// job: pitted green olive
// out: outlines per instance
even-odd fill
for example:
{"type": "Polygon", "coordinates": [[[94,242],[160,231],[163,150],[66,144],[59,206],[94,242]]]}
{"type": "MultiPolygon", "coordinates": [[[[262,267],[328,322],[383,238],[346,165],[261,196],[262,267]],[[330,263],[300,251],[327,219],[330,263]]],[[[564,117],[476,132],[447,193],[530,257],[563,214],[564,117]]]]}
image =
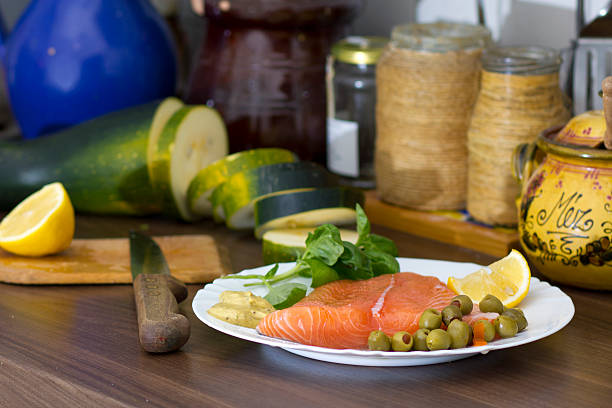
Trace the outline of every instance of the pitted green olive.
{"type": "Polygon", "coordinates": [[[513,337],[517,334],[518,330],[518,326],[515,320],[507,316],[500,315],[495,319],[494,323],[496,331],[500,337],[504,338],[508,338],[513,337]]]}
{"type": "Polygon", "coordinates": [[[504,307],[501,301],[496,297],[488,293],[479,303],[479,307],[480,311],[487,313],[491,312],[492,313],[496,313],[500,314],[504,311],[504,307]]]}
{"type": "Polygon", "coordinates": [[[447,327],[453,320],[457,319],[461,320],[462,316],[462,314],[459,308],[455,305],[449,305],[444,308],[441,313],[443,322],[444,322],[447,327]]]}
{"type": "Polygon", "coordinates": [[[401,331],[394,333],[394,334],[391,340],[391,346],[393,351],[406,352],[411,350],[413,346],[413,339],[410,333],[404,331],[401,331]]]}
{"type": "Polygon", "coordinates": [[[454,349],[462,348],[467,346],[471,340],[472,334],[472,328],[465,322],[458,319],[453,319],[450,323],[447,329],[447,333],[449,334],[451,341],[451,348],[454,349]]]}
{"type": "Polygon", "coordinates": [[[502,314],[502,316],[507,316],[513,319],[517,322],[518,330],[520,332],[524,330],[527,327],[528,323],[522,311],[521,311],[517,309],[511,309],[506,309],[502,314]]]}
{"type": "Polygon", "coordinates": [[[489,320],[483,319],[482,320],[478,320],[475,324],[475,325],[482,324],[483,328],[483,340],[487,342],[488,342],[492,341],[495,337],[495,333],[496,333],[495,327],[489,320]]]}
{"type": "Polygon", "coordinates": [[[431,330],[422,328],[416,331],[413,337],[413,349],[417,351],[428,351],[427,342],[426,342],[428,334],[429,334],[431,330]]]}
{"type": "Polygon", "coordinates": [[[378,351],[389,351],[391,348],[391,342],[389,338],[383,331],[378,330],[371,332],[368,338],[368,346],[369,350],[378,351]]]}
{"type": "Polygon", "coordinates": [[[445,330],[439,329],[435,329],[430,332],[427,336],[426,342],[427,344],[427,348],[432,351],[439,350],[445,350],[450,348],[451,344],[451,338],[449,334],[445,330]]]}
{"type": "Polygon", "coordinates": [[[425,310],[421,316],[419,320],[419,328],[423,328],[431,330],[440,328],[442,321],[442,316],[439,310],[430,308],[425,310]]]}
{"type": "Polygon", "coordinates": [[[450,304],[459,307],[460,311],[461,311],[462,315],[467,315],[471,313],[473,309],[473,303],[470,297],[466,295],[460,295],[456,296],[452,299],[450,304]]]}

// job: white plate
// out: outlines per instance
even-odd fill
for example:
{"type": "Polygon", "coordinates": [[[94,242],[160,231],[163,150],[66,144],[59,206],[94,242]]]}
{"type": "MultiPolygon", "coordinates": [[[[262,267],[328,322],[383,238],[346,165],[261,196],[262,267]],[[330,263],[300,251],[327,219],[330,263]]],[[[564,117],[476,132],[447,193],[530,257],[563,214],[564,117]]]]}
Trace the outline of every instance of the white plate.
{"type": "MultiPolygon", "coordinates": [[[[497,340],[484,346],[428,352],[419,351],[403,352],[387,352],[347,349],[332,349],[305,345],[258,334],[255,330],[230,324],[210,316],[207,311],[212,305],[218,302],[219,294],[226,290],[251,290],[254,294],[262,296],[268,292],[264,286],[245,287],[244,285],[258,280],[228,279],[217,279],[197,292],[192,305],[196,316],[209,326],[224,333],[243,339],[275,347],[279,347],[288,351],[308,358],[337,363],[368,366],[407,366],[432,364],[452,361],[495,350],[513,347],[538,340],[557,332],[570,322],[574,314],[574,306],[570,298],[558,288],[532,277],[529,292],[520,305],[529,323],[528,328],[513,338],[497,340]]],[[[439,278],[442,282],[446,282],[450,275],[462,277],[480,268],[478,264],[407,258],[398,258],[401,271],[410,271],[439,278]]],[[[265,274],[271,266],[266,266],[243,271],[239,274],[265,274]]],[[[288,270],[294,263],[280,264],[279,273],[288,270]]],[[[295,278],[296,282],[310,283],[304,278],[295,278]]]]}

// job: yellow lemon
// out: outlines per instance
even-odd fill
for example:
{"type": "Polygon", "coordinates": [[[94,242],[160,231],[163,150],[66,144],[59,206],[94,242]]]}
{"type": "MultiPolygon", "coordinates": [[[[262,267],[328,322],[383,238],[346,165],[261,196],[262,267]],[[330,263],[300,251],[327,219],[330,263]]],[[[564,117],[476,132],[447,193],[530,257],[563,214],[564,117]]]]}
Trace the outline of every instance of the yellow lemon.
{"type": "Polygon", "coordinates": [[[449,288],[458,294],[464,294],[468,296],[476,302],[480,301],[486,294],[491,294],[499,298],[506,307],[513,307],[519,304],[527,294],[529,289],[531,275],[528,263],[520,252],[513,249],[510,254],[486,267],[478,270],[462,278],[450,277],[447,284],[449,288]]]}
{"type": "Polygon", "coordinates": [[[56,253],[68,248],[73,238],[75,223],[74,210],[66,191],[61,183],[57,182],[45,186],[25,199],[6,216],[0,224],[0,247],[9,252],[20,255],[29,256],[41,256],[56,253]]]}

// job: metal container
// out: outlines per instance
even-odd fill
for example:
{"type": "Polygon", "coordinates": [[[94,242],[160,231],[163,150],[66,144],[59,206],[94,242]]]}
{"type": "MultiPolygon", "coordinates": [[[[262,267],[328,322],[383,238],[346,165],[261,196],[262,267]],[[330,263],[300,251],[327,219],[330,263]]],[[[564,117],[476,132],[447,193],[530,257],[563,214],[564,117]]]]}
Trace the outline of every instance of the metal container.
{"type": "Polygon", "coordinates": [[[330,171],[341,176],[342,183],[362,188],[375,188],[374,156],[376,133],[375,115],[376,97],[376,64],[388,39],[380,37],[353,37],[344,38],[333,46],[328,63],[327,76],[328,105],[327,166],[330,171]]]}

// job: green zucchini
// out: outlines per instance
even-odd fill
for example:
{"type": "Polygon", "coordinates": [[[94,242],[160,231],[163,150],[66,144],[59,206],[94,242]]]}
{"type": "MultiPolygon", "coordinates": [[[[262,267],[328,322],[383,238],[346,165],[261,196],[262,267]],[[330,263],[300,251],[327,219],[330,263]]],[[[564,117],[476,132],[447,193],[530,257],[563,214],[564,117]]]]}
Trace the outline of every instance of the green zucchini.
{"type": "Polygon", "coordinates": [[[163,212],[168,215],[178,217],[186,221],[196,221],[200,216],[192,212],[187,203],[187,190],[190,182],[199,171],[228,153],[228,142],[226,128],[218,112],[213,109],[200,105],[195,106],[184,106],[180,108],[173,114],[164,127],[158,140],[156,149],[152,149],[153,155],[149,163],[153,188],[162,197],[163,212]]]}
{"type": "MultiPolygon", "coordinates": [[[[152,163],[156,155],[159,154],[157,150],[159,146],[158,141],[165,126],[168,121],[177,110],[184,106],[184,103],[176,97],[168,97],[160,104],[150,127],[147,149],[147,162],[152,163]]],[[[152,170],[152,166],[148,166],[149,176],[151,180],[153,177],[152,170]]]]}
{"type": "MultiPolygon", "coordinates": [[[[306,245],[305,242],[309,233],[314,231],[314,228],[296,228],[294,229],[282,229],[270,230],[263,234],[262,239],[262,251],[264,263],[269,264],[283,262],[290,262],[294,261],[304,253],[306,245]]],[[[358,239],[358,232],[346,229],[340,229],[341,239],[355,244],[358,239]]]]}
{"type": "Polygon", "coordinates": [[[303,191],[282,193],[257,200],[254,205],[255,229],[255,236],[260,239],[266,231],[276,229],[312,227],[328,223],[338,226],[353,225],[356,218],[355,205],[358,203],[363,206],[364,198],[363,192],[345,187],[330,187],[303,191]]]}
{"type": "Polygon", "coordinates": [[[213,208],[210,199],[214,189],[219,186],[235,173],[270,164],[289,162],[294,162],[298,159],[295,154],[288,150],[277,148],[259,148],[235,153],[218,160],[198,172],[198,174],[191,180],[187,194],[190,208],[195,214],[210,216],[213,208]]]}
{"type": "Polygon", "coordinates": [[[0,145],[0,209],[9,210],[32,193],[47,184],[58,181],[64,185],[76,211],[89,213],[142,215],[160,212],[161,203],[151,186],[147,166],[147,146],[150,127],[157,117],[159,101],[111,113],[46,136],[22,142],[5,142],[0,145]]]}
{"type": "Polygon", "coordinates": [[[264,198],[270,195],[289,190],[294,190],[318,187],[329,187],[338,185],[338,179],[321,166],[312,162],[296,162],[294,163],[283,163],[264,166],[238,173],[229,178],[227,182],[219,186],[221,198],[220,198],[227,226],[232,229],[248,229],[255,227],[253,208],[255,200],[264,198]]]}

